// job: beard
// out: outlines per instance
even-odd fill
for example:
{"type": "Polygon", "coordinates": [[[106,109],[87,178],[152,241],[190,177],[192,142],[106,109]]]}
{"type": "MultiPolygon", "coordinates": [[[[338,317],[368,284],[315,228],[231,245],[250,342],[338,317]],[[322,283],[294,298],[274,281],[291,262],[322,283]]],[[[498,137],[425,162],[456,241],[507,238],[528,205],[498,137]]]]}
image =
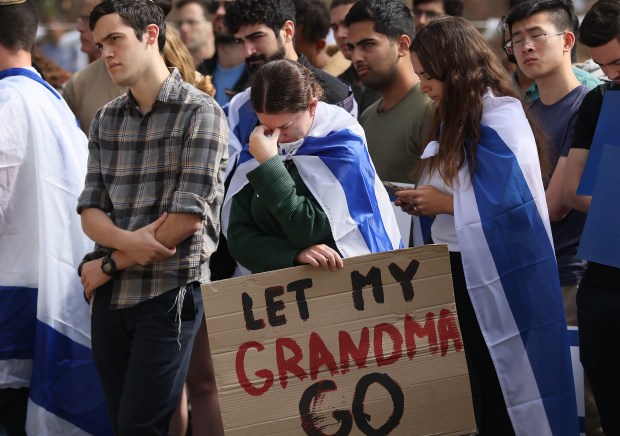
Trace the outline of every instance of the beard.
{"type": "Polygon", "coordinates": [[[265,64],[271,61],[284,59],[286,53],[284,45],[278,37],[277,44],[277,48],[276,52],[272,55],[268,57],[264,55],[260,54],[254,54],[245,59],[246,66],[250,74],[252,74],[265,64]]]}

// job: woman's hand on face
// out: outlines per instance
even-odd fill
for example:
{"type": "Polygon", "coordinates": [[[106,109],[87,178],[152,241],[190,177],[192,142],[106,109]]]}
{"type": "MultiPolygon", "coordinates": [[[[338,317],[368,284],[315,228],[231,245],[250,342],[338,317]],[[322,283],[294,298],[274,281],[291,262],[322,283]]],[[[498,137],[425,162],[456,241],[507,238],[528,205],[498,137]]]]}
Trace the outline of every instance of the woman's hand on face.
{"type": "Polygon", "coordinates": [[[309,247],[298,253],[296,259],[298,263],[311,265],[315,267],[321,267],[326,271],[330,269],[333,271],[344,267],[343,261],[339,254],[332,248],[324,244],[317,244],[309,247]]]}
{"type": "Polygon", "coordinates": [[[280,134],[280,128],[275,128],[269,137],[265,133],[265,125],[259,125],[252,132],[249,139],[249,151],[260,164],[278,154],[277,142],[280,134]]]}
{"type": "Polygon", "coordinates": [[[440,214],[445,214],[454,215],[453,196],[442,192],[434,187],[425,185],[413,190],[404,190],[396,192],[397,198],[394,205],[400,206],[403,211],[412,215],[418,216],[422,215],[433,216],[440,214]]]}

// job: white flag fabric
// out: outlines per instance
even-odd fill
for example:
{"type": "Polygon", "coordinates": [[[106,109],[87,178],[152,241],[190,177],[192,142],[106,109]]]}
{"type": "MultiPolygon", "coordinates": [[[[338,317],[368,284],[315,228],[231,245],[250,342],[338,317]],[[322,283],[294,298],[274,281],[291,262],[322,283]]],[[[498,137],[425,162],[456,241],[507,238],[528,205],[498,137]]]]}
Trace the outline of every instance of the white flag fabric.
{"type": "Polygon", "coordinates": [[[82,287],[75,269],[93,244],[82,232],[79,216],[75,212],[78,197],[83,188],[88,152],[86,138],[78,126],[75,117],[62,99],[34,70],[17,68],[0,71],[0,255],[0,387],[30,387],[26,431],[32,435],[53,435],[110,434],[102,392],[90,349],[90,323],[89,308],[83,298],[82,287]]]}
{"type": "MultiPolygon", "coordinates": [[[[312,127],[302,143],[281,156],[283,160],[292,159],[301,177],[328,217],[335,242],[343,258],[403,248],[398,227],[386,190],[377,175],[367,150],[364,132],[358,122],[346,110],[319,101],[312,127]]],[[[222,214],[222,228],[226,235],[233,196],[247,184],[247,173],[259,165],[245,146],[240,153],[239,164],[232,178],[224,203],[222,214]]]]}
{"type": "Polygon", "coordinates": [[[454,219],[468,290],[484,337],[493,360],[511,419],[517,435],[579,435],[576,404],[567,331],[557,268],[538,156],[533,135],[519,101],[509,97],[495,97],[488,92],[483,99],[484,107],[479,141],[476,147],[475,171],[472,179],[467,165],[460,170],[454,196],[454,219]]]}

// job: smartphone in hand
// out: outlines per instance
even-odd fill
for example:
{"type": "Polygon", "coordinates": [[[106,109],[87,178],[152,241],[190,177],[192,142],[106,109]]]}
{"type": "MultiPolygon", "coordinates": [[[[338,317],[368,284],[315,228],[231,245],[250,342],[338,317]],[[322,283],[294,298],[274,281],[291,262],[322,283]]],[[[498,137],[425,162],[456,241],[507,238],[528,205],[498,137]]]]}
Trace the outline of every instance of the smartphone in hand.
{"type": "Polygon", "coordinates": [[[416,184],[405,183],[395,182],[388,182],[384,181],[383,184],[385,188],[388,193],[389,197],[392,202],[396,200],[396,191],[416,189],[416,184]]]}

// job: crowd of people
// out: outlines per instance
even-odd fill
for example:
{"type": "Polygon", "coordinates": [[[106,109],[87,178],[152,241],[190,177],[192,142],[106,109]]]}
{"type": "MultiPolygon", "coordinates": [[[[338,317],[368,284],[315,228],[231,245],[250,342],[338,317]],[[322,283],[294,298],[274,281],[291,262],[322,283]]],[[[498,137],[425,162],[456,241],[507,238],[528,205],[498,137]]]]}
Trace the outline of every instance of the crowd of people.
{"type": "Polygon", "coordinates": [[[0,0],[0,379],[0,434],[186,435],[189,405],[193,435],[224,434],[200,288],[204,282],[304,265],[336,272],[350,257],[436,242],[448,246],[456,306],[465,349],[477,435],[620,435],[618,366],[620,263],[610,257],[582,258],[578,252],[585,226],[603,226],[587,217],[591,207],[600,211],[618,200],[583,190],[582,176],[592,178],[588,155],[601,154],[601,137],[613,144],[612,92],[620,89],[620,0],[597,0],[579,23],[571,0],[511,0],[509,13],[502,20],[502,60],[463,14],[462,0],[414,0],[412,9],[398,0],[279,0],[137,0],[84,0],[80,14],[81,47],[92,62],[55,90],[33,56],[38,17],[34,0],[0,0]],[[567,326],[579,327],[580,358],[585,371],[586,424],[578,420],[567,326]],[[577,66],[575,54],[578,41],[588,49],[591,59],[577,66]],[[411,215],[409,228],[399,227],[395,214],[411,215]],[[391,198],[382,182],[399,188],[391,198]],[[325,43],[330,27],[337,46],[325,43]],[[582,65],[601,67],[595,75],[582,65]]]}

